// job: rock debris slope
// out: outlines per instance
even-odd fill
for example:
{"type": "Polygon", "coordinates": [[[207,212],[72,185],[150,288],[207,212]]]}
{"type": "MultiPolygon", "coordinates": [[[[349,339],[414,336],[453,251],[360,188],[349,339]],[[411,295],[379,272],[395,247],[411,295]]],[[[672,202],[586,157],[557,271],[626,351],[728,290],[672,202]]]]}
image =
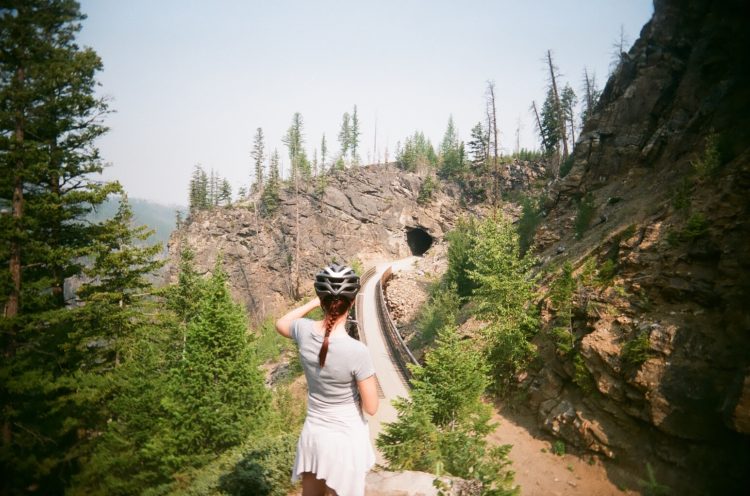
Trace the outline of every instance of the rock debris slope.
{"type": "Polygon", "coordinates": [[[576,361],[559,353],[549,337],[538,339],[544,365],[527,379],[530,403],[543,427],[572,444],[617,458],[644,474],[646,461],[655,466],[662,481],[687,494],[732,494],[748,484],[750,417],[750,315],[747,310],[750,284],[750,202],[750,100],[748,8],[739,2],[657,0],[653,17],[609,81],[575,148],[573,167],[548,198],[546,218],[536,236],[536,246],[550,271],[570,260],[580,276],[592,267],[597,278],[611,281],[581,288],[576,292],[573,322],[576,361]],[[583,214],[589,217],[588,228],[575,235],[583,214]],[[632,351],[641,351],[634,361],[632,351]]]}

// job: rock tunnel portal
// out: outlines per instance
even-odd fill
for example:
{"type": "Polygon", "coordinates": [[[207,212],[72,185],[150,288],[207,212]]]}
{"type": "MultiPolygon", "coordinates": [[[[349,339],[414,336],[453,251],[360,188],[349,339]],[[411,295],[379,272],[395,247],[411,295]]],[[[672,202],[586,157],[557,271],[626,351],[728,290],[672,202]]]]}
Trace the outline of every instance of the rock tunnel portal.
{"type": "Polygon", "coordinates": [[[433,245],[433,238],[423,229],[419,227],[412,227],[407,229],[406,233],[407,243],[412,255],[421,256],[433,245]]]}

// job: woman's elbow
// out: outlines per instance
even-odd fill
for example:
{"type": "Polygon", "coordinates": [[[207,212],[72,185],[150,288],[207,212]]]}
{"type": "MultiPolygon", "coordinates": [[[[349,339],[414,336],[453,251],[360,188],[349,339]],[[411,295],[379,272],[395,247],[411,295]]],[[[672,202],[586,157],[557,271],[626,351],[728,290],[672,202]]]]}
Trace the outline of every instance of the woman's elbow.
{"type": "Polygon", "coordinates": [[[376,397],[374,401],[364,402],[363,407],[364,411],[369,415],[372,416],[376,414],[379,406],[379,401],[376,397]]]}
{"type": "Polygon", "coordinates": [[[285,337],[287,337],[288,333],[286,331],[286,323],[283,319],[279,319],[275,321],[275,328],[277,333],[285,337]]]}

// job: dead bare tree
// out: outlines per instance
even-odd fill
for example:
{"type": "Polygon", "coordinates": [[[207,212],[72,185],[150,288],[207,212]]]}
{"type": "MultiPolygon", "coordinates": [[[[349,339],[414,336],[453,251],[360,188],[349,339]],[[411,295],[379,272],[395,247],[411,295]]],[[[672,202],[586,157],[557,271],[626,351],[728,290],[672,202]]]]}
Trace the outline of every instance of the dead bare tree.
{"type": "Polygon", "coordinates": [[[499,156],[499,146],[497,124],[496,97],[495,92],[495,85],[494,81],[487,81],[486,98],[487,127],[492,136],[493,140],[491,144],[493,151],[493,205],[497,207],[500,194],[499,167],[498,154],[499,156]]]}

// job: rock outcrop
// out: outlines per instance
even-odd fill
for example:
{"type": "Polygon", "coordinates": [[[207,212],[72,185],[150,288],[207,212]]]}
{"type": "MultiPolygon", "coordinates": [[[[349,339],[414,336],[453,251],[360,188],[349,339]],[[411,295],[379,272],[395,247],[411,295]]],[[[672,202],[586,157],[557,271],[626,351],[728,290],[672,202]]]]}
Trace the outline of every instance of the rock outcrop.
{"type": "Polygon", "coordinates": [[[263,215],[250,203],[230,208],[221,208],[194,214],[188,223],[172,235],[169,248],[173,278],[175,274],[176,260],[183,245],[189,246],[196,252],[196,264],[201,271],[210,271],[217,256],[221,251],[235,297],[244,303],[250,315],[257,319],[283,308],[298,289],[301,295],[311,291],[314,273],[325,264],[335,260],[341,263],[358,263],[367,266],[379,260],[393,260],[429,248],[429,243],[440,244],[456,218],[466,210],[459,205],[455,192],[436,192],[430,201],[422,204],[417,201],[423,178],[390,165],[359,167],[331,174],[323,194],[301,190],[297,201],[293,189],[281,189],[280,206],[272,215],[263,215]],[[299,288],[293,275],[297,266],[297,211],[299,214],[299,288]]]}
{"type": "Polygon", "coordinates": [[[548,337],[539,337],[543,367],[528,378],[529,398],[542,426],[569,443],[619,459],[645,474],[646,462],[657,468],[658,479],[685,494],[738,494],[737,489],[750,487],[746,468],[750,463],[750,315],[747,304],[750,293],[750,201],[750,76],[747,48],[750,44],[747,7],[736,2],[656,0],[654,16],[611,77],[576,146],[572,171],[557,184],[547,205],[547,216],[535,240],[543,261],[555,265],[569,260],[581,273],[587,262],[609,271],[612,279],[580,296],[573,321],[576,363],[570,356],[561,357],[548,337]],[[585,208],[591,220],[586,231],[575,234],[574,224],[585,208]],[[639,339],[641,356],[636,361],[627,355],[639,339]]]}

